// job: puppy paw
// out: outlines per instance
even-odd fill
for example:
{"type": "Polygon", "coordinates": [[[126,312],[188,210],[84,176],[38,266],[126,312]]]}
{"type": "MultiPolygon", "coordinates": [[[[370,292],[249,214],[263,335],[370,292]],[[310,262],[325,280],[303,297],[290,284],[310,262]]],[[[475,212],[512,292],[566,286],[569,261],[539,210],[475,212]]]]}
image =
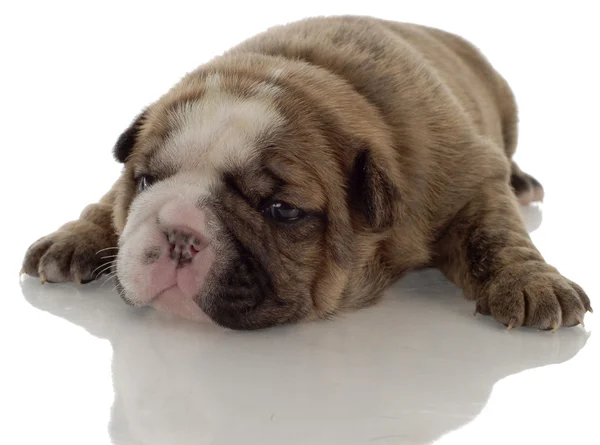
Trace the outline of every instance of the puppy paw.
{"type": "Polygon", "coordinates": [[[520,326],[529,326],[543,330],[554,330],[561,326],[569,327],[583,324],[584,316],[587,311],[592,311],[589,298],[580,286],[559,274],[556,270],[543,263],[535,264],[520,264],[504,269],[492,279],[486,287],[485,295],[477,303],[478,312],[488,313],[509,328],[520,326]]]}
{"type": "Polygon", "coordinates": [[[116,258],[117,250],[115,237],[113,233],[91,222],[79,220],[67,224],[57,231],[40,239],[31,245],[25,255],[22,272],[32,276],[39,277],[42,282],[65,282],[72,281],[78,283],[89,282],[109,271],[111,261],[116,258]]]}

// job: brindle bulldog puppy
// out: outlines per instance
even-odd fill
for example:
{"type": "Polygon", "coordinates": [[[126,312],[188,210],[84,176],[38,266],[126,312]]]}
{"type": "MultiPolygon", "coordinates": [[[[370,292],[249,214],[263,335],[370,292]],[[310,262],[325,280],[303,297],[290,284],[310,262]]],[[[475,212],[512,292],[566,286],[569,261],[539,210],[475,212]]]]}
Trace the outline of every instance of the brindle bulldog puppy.
{"type": "Polygon", "coordinates": [[[511,89],[475,47],[461,38],[436,29],[363,17],[312,18],[265,31],[193,71],[139,115],[117,141],[113,155],[124,164],[123,173],[103,199],[85,209],[79,218],[33,244],[25,255],[23,271],[44,281],[88,281],[108,270],[115,271],[118,290],[125,301],[136,306],[150,305],[195,319],[206,315],[216,323],[234,329],[253,329],[302,320],[322,318],[375,303],[384,290],[411,268],[438,267],[476,303],[476,309],[510,327],[525,325],[543,329],[578,325],[592,308],[584,291],[544,261],[526,231],[517,206],[543,199],[543,187],[512,161],[517,141],[517,112],[511,89]]]}

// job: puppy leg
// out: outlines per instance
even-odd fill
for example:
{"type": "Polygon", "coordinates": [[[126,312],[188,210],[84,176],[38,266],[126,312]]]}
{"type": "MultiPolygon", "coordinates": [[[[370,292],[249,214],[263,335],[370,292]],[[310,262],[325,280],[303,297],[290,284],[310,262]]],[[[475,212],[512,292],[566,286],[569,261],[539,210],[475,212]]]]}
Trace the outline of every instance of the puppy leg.
{"type": "Polygon", "coordinates": [[[511,175],[510,180],[511,186],[521,205],[527,205],[535,201],[543,201],[544,195],[544,191],[542,185],[534,178],[528,174],[522,171],[514,161],[511,161],[511,175]]]}
{"type": "Polygon", "coordinates": [[[22,272],[32,276],[39,276],[42,282],[62,282],[71,281],[79,283],[91,281],[110,269],[111,260],[116,258],[118,237],[113,227],[112,216],[114,194],[111,190],[99,203],[89,205],[81,214],[79,219],[65,224],[55,232],[40,239],[31,245],[25,255],[22,272]]]}
{"type": "Polygon", "coordinates": [[[525,325],[541,329],[554,329],[560,326],[572,326],[582,323],[586,310],[591,311],[590,300],[580,286],[564,277],[553,267],[546,263],[532,242],[521,219],[518,208],[508,184],[498,181],[482,185],[477,195],[459,213],[446,229],[436,245],[436,264],[450,280],[463,289],[467,298],[476,300],[477,312],[492,315],[499,321],[509,327],[525,325]]]}

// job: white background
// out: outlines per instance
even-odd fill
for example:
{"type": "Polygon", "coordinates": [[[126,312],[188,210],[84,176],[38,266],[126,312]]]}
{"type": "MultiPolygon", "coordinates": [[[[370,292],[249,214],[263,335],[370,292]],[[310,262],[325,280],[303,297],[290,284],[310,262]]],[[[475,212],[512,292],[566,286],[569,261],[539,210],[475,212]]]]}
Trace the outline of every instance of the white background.
{"type": "Polygon", "coordinates": [[[111,156],[112,144],[134,116],[191,69],[265,27],[312,15],[365,14],[434,26],[458,33],[477,44],[513,87],[520,109],[520,139],[517,161],[544,184],[547,198],[540,209],[525,209],[534,240],[547,260],[586,289],[598,308],[598,184],[597,171],[600,89],[598,15],[592,2],[464,2],[454,1],[282,2],[19,1],[0,5],[0,123],[2,148],[0,186],[3,255],[0,260],[2,366],[0,370],[0,442],[8,444],[34,443],[91,444],[123,443],[142,444],[207,443],[305,444],[502,443],[600,443],[598,388],[600,347],[593,334],[594,316],[587,316],[587,332],[579,327],[553,334],[522,331],[506,333],[491,320],[471,316],[472,306],[435,274],[420,274],[401,282],[381,305],[335,322],[239,335],[129,311],[115,297],[110,284],[78,289],[71,285],[45,286],[18,276],[23,253],[29,244],[72,218],[109,188],[121,169],[111,156]]]}

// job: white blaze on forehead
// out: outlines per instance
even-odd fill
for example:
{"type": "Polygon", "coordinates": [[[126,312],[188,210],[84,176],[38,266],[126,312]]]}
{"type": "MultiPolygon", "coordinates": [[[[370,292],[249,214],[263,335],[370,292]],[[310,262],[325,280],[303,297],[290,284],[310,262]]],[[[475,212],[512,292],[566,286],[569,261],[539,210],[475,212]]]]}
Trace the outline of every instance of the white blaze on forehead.
{"type": "Polygon", "coordinates": [[[217,74],[213,74],[206,79],[207,91],[203,97],[195,101],[182,104],[170,115],[170,123],[173,129],[171,135],[157,155],[160,160],[176,168],[194,169],[200,166],[204,168],[209,166],[218,171],[231,166],[243,165],[252,160],[258,149],[257,139],[275,129],[283,123],[283,119],[270,98],[279,91],[271,86],[267,88],[260,84],[254,89],[255,96],[248,98],[241,98],[221,90],[221,77],[217,74]]]}

